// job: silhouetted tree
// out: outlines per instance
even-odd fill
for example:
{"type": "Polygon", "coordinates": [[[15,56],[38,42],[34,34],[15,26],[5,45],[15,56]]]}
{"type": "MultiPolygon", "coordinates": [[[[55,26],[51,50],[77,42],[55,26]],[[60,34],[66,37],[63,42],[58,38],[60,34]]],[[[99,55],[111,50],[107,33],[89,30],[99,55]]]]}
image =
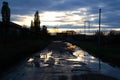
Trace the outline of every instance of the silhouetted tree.
{"type": "Polygon", "coordinates": [[[56,27],[53,28],[54,33],[58,33],[58,28],[56,27]]]}
{"type": "Polygon", "coordinates": [[[120,31],[115,31],[114,30],[110,31],[111,32],[107,35],[112,36],[120,36],[120,31]]]}
{"type": "Polygon", "coordinates": [[[10,22],[10,9],[8,5],[8,2],[5,2],[4,0],[3,5],[1,11],[2,17],[2,21],[6,23],[10,22]]]}
{"type": "Polygon", "coordinates": [[[30,29],[33,33],[34,31],[34,24],[33,20],[31,20],[31,24],[30,29]]]}
{"type": "Polygon", "coordinates": [[[116,45],[120,44],[120,31],[115,31],[114,30],[110,31],[110,33],[108,35],[108,39],[110,44],[118,44],[116,45]]]}
{"type": "Polygon", "coordinates": [[[42,33],[42,35],[47,36],[45,35],[49,35],[48,34],[47,28],[44,24],[41,31],[42,33]]]}
{"type": "MultiPolygon", "coordinates": [[[[104,36],[105,35],[104,32],[100,32],[100,36],[104,36]]],[[[99,32],[97,32],[99,31],[95,32],[95,36],[99,36],[99,32]]]]}
{"type": "Polygon", "coordinates": [[[31,22],[31,27],[34,27],[34,23],[32,19],[31,22]]]}
{"type": "Polygon", "coordinates": [[[37,10],[34,16],[34,23],[35,31],[38,32],[40,31],[40,25],[39,12],[37,10]]]}

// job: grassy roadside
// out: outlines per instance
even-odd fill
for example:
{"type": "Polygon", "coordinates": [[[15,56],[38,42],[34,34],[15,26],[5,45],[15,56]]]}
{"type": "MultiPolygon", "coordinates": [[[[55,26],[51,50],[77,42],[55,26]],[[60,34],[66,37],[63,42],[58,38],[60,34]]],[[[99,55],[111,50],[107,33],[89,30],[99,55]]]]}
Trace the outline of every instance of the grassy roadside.
{"type": "Polygon", "coordinates": [[[101,46],[97,46],[99,45],[93,42],[81,41],[77,42],[79,41],[76,41],[72,42],[72,43],[80,47],[84,50],[85,50],[91,54],[92,55],[100,58],[102,61],[107,62],[112,65],[115,66],[119,66],[120,68],[119,60],[120,62],[120,48],[119,47],[115,47],[101,46]]]}

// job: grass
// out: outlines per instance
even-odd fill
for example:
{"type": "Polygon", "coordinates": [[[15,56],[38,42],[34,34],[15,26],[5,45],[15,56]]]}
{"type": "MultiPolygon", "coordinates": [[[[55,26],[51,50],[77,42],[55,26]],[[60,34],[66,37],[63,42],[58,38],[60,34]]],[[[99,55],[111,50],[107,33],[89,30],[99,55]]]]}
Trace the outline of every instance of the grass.
{"type": "Polygon", "coordinates": [[[16,42],[4,43],[0,43],[0,65],[1,69],[0,67],[0,72],[2,72],[6,70],[20,62],[20,61],[33,54],[40,51],[41,50],[47,46],[50,42],[49,40],[34,39],[30,40],[20,40],[16,42]]]}
{"type": "Polygon", "coordinates": [[[82,48],[82,49],[87,51],[88,52],[92,55],[98,57],[103,61],[107,62],[112,65],[117,66],[119,66],[120,68],[119,60],[120,62],[120,48],[118,47],[114,47],[110,46],[112,47],[106,46],[100,46],[94,42],[80,41],[73,41],[75,42],[71,42],[74,44],[82,48]]]}

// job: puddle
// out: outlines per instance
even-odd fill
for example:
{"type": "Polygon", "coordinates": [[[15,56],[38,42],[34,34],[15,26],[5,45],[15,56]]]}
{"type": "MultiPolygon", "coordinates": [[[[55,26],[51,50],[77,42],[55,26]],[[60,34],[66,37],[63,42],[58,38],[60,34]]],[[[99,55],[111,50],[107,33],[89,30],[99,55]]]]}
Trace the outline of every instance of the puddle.
{"type": "Polygon", "coordinates": [[[114,77],[118,79],[120,79],[120,68],[116,67],[114,67],[110,65],[107,63],[105,63],[100,60],[99,59],[92,56],[88,53],[82,50],[78,49],[77,50],[76,49],[74,53],[73,51],[73,55],[74,55],[78,58],[72,60],[75,61],[81,61],[85,62],[88,66],[88,67],[94,71],[98,71],[103,74],[114,77]]]}

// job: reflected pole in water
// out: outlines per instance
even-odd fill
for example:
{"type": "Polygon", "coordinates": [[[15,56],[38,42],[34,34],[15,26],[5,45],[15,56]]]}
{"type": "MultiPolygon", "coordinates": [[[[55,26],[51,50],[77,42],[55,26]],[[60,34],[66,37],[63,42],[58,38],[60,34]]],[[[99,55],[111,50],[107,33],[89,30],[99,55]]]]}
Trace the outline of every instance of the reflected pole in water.
{"type": "Polygon", "coordinates": [[[101,71],[101,61],[99,57],[99,71],[101,71]]]}

